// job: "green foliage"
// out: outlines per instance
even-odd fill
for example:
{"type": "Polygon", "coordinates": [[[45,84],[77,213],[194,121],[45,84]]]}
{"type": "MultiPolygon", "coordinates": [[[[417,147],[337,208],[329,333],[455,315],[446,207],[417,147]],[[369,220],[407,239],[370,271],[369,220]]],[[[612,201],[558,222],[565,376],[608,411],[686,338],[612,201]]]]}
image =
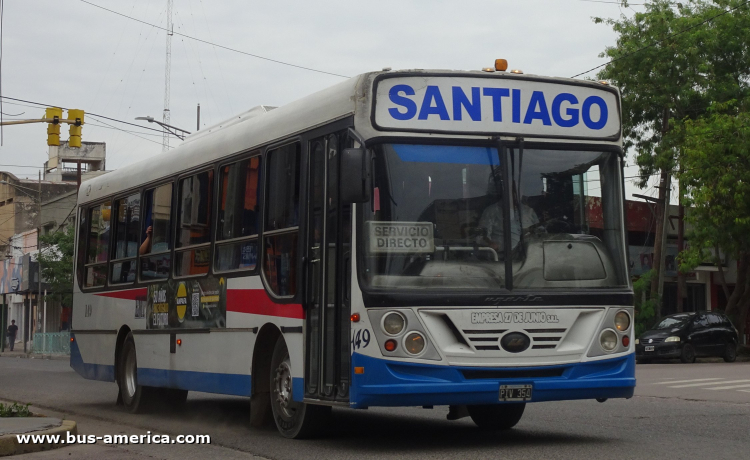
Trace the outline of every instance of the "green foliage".
{"type": "Polygon", "coordinates": [[[73,258],[75,243],[75,228],[72,224],[63,231],[58,231],[41,237],[43,248],[40,258],[44,280],[50,285],[50,292],[47,297],[50,301],[59,301],[63,306],[72,307],[73,273],[73,258]]]}
{"type": "Polygon", "coordinates": [[[655,270],[650,270],[642,275],[633,284],[635,299],[635,323],[634,327],[635,333],[635,337],[639,337],[644,331],[649,329],[654,324],[657,309],[661,304],[660,299],[656,298],[645,299],[647,294],[650,290],[651,281],[659,274],[655,270]]]}
{"type": "Polygon", "coordinates": [[[6,404],[0,403],[0,417],[28,417],[32,415],[29,409],[29,404],[22,405],[17,403],[10,404],[6,404]]]}

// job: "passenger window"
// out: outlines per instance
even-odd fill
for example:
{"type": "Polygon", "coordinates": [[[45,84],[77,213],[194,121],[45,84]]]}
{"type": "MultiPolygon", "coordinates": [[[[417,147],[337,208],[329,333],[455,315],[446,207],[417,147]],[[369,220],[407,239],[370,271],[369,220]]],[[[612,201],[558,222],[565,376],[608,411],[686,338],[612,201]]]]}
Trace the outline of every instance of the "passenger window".
{"type": "Polygon", "coordinates": [[[206,171],[180,180],[179,188],[178,224],[176,242],[176,253],[175,276],[186,276],[208,274],[210,262],[210,228],[213,187],[213,171],[206,171]]]}
{"type": "Polygon", "coordinates": [[[88,288],[105,286],[107,274],[107,258],[109,245],[110,233],[111,201],[108,201],[99,205],[90,208],[88,218],[89,225],[88,230],[88,244],[86,256],[86,265],[84,279],[84,286],[88,288]]]}
{"type": "Polygon", "coordinates": [[[78,223],[77,248],[76,277],[77,275],[79,288],[83,286],[84,274],[84,270],[86,262],[86,248],[88,221],[89,212],[83,208],[80,212],[80,222],[78,223]]]}
{"type": "Polygon", "coordinates": [[[295,143],[269,151],[267,157],[266,215],[264,233],[264,273],[272,291],[279,296],[294,296],[296,292],[296,274],[298,237],[300,161],[300,145],[295,143]]]}
{"type": "Polygon", "coordinates": [[[172,183],[148,190],[144,194],[142,233],[139,249],[140,259],[140,278],[144,281],[168,278],[171,266],[170,243],[171,217],[172,191],[172,183]]]}
{"type": "Polygon", "coordinates": [[[261,156],[256,156],[222,167],[220,171],[220,196],[218,214],[215,262],[215,271],[248,270],[253,270],[257,267],[258,249],[257,239],[260,216],[259,198],[260,194],[261,156]]]}
{"type": "Polygon", "coordinates": [[[110,271],[110,283],[117,284],[134,282],[136,277],[136,260],[139,244],[139,228],[140,194],[136,194],[115,201],[115,227],[114,231],[115,236],[112,260],[110,271]]]}

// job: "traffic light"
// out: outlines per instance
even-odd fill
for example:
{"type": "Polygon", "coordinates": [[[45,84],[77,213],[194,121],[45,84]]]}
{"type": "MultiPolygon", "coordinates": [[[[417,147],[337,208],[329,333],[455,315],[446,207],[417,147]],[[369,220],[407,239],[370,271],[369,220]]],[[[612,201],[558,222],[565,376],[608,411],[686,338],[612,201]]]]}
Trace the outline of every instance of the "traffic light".
{"type": "Polygon", "coordinates": [[[62,116],[62,109],[57,107],[45,108],[45,119],[53,121],[48,122],[48,126],[47,130],[48,138],[47,140],[48,146],[60,146],[60,119],[62,116]]]}
{"type": "Polygon", "coordinates": [[[69,140],[68,144],[70,148],[80,148],[81,146],[82,125],[84,124],[84,111],[77,109],[68,109],[68,119],[70,123],[69,134],[69,140]]]}

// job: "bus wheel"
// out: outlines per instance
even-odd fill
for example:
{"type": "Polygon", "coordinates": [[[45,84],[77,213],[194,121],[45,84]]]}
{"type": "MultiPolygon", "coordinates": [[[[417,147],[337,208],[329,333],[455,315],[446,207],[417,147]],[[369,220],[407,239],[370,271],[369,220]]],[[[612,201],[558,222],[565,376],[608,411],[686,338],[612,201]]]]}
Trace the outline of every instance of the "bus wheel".
{"type": "Polygon", "coordinates": [[[120,395],[123,404],[129,411],[134,413],[141,412],[145,406],[146,394],[150,392],[150,388],[138,385],[137,380],[137,365],[136,350],[133,338],[131,333],[129,333],[123,345],[119,362],[118,383],[120,395]]]}
{"type": "Polygon", "coordinates": [[[514,427],[520,420],[523,414],[526,403],[514,403],[512,404],[478,405],[468,406],[469,415],[477,426],[483,429],[500,430],[506,430],[514,427]]]}
{"type": "Polygon", "coordinates": [[[330,407],[311,405],[294,401],[293,395],[290,357],[283,337],[279,337],[275,346],[271,363],[270,384],[271,392],[270,396],[273,415],[274,420],[279,431],[285,438],[300,439],[315,435],[324,423],[320,423],[330,412],[330,407]]]}

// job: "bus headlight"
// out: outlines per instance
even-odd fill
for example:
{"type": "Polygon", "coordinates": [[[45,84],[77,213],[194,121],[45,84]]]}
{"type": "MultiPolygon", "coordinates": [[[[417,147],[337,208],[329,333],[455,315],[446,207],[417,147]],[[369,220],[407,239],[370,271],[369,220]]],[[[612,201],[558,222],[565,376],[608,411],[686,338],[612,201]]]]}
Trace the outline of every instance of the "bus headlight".
{"type": "Polygon", "coordinates": [[[400,334],[403,330],[405,325],[405,321],[404,317],[400,314],[395,312],[391,312],[386,315],[383,319],[382,325],[383,329],[387,334],[392,335],[396,335],[400,334]]]}
{"type": "Polygon", "coordinates": [[[413,332],[408,334],[404,340],[404,347],[408,353],[415,355],[420,354],[424,350],[425,346],[425,341],[424,337],[420,333],[413,332]]]}
{"type": "Polygon", "coordinates": [[[628,314],[623,311],[619,311],[615,316],[615,326],[618,331],[623,332],[629,329],[630,323],[630,318],[628,314]]]}
{"type": "Polygon", "coordinates": [[[608,352],[612,351],[616,348],[618,343],[618,339],[617,335],[614,331],[610,329],[606,329],[601,333],[600,338],[600,344],[603,349],[608,352]]]}

